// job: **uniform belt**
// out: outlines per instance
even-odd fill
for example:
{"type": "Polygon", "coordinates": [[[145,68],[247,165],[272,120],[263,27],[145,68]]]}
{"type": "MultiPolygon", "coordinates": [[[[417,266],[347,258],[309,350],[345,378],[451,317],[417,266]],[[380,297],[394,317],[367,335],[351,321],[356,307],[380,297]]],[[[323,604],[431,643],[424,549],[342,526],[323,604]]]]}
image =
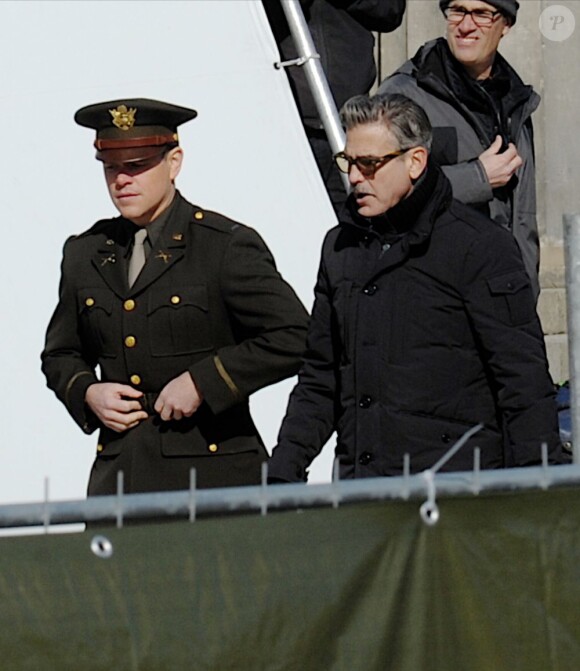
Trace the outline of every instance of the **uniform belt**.
{"type": "Polygon", "coordinates": [[[154,392],[149,393],[144,393],[142,397],[138,399],[144,411],[149,415],[155,414],[154,406],[159,394],[154,392]]]}

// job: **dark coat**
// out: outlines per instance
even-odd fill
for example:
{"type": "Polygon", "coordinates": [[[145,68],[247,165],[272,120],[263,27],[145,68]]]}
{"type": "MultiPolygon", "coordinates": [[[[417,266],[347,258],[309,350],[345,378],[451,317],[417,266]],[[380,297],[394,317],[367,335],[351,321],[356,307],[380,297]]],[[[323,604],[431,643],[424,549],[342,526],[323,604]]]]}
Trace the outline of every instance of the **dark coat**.
{"type": "Polygon", "coordinates": [[[280,276],[268,248],[254,230],[221,216],[192,205],[177,195],[168,220],[140,276],[130,290],[127,281],[127,262],[134,226],[122,218],[100,221],[82,235],[68,239],[64,249],[59,302],[49,325],[42,360],[47,382],[86,434],[100,428],[98,452],[88,492],[109,494],[119,468],[125,471],[125,491],[176,489],[188,486],[190,466],[197,467],[199,487],[249,483],[234,472],[245,459],[229,459],[236,455],[256,455],[263,461],[267,455],[249,412],[248,397],[257,390],[297,373],[304,346],[308,315],[292,289],[280,276]],[[100,367],[100,380],[128,384],[146,393],[144,403],[151,417],[134,429],[119,434],[101,426],[84,401],[87,386],[98,381],[94,368],[100,367]],[[185,371],[190,372],[205,400],[192,418],[163,423],[152,410],[155,399],[165,384],[185,371]]]}
{"type": "Polygon", "coordinates": [[[472,469],[474,447],[480,447],[482,468],[538,463],[542,440],[549,444],[551,461],[560,461],[560,451],[554,391],[547,367],[543,338],[529,282],[514,238],[504,229],[460,202],[452,200],[449,182],[438,169],[431,168],[432,193],[407,233],[390,246],[383,242],[364,219],[344,223],[331,230],[324,241],[305,358],[268,470],[273,480],[296,481],[305,479],[307,467],[336,429],[341,478],[353,478],[401,474],[405,452],[410,454],[413,473],[431,467],[468,429],[481,422],[485,426],[447,464],[444,470],[472,469]]]}
{"type": "Polygon", "coordinates": [[[499,224],[511,230],[520,247],[526,269],[531,279],[535,297],[539,294],[538,270],[539,266],[539,243],[536,212],[535,158],[531,115],[538,107],[541,97],[529,86],[525,86],[517,74],[500,54],[496,54],[496,65],[509,83],[509,92],[506,96],[506,124],[509,129],[508,140],[513,142],[524,162],[517,172],[517,183],[510,200],[498,190],[492,190],[482,165],[476,158],[495,140],[495,131],[490,134],[487,125],[494,127],[496,112],[491,102],[486,110],[490,121],[486,126],[466,103],[467,93],[458,96],[435,66],[439,54],[446,55],[445,41],[441,38],[423,45],[414,57],[401,66],[395,73],[381,83],[379,93],[400,93],[414,100],[425,110],[433,127],[433,141],[432,156],[437,161],[452,184],[454,197],[479,209],[499,224]]]}

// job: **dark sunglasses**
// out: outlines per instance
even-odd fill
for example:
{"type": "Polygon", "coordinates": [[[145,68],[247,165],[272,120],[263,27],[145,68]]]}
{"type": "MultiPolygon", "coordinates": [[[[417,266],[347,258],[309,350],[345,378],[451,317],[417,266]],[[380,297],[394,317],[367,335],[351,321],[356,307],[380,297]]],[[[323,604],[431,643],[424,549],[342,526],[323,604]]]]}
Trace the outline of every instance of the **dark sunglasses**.
{"type": "Polygon", "coordinates": [[[361,174],[366,178],[372,178],[379,169],[393,159],[405,153],[408,150],[398,150],[380,157],[365,156],[354,158],[350,157],[344,152],[340,152],[334,156],[335,163],[340,171],[349,175],[352,165],[356,165],[361,174]]]}

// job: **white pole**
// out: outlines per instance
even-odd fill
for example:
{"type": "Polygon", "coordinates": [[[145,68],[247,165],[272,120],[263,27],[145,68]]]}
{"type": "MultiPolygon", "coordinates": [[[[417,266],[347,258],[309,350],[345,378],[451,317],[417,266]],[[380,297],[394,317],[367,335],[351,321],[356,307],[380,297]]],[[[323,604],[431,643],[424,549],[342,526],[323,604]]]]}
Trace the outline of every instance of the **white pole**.
{"type": "Polygon", "coordinates": [[[567,321],[568,329],[569,357],[570,400],[573,452],[573,462],[576,464],[580,463],[580,392],[579,384],[580,376],[580,239],[580,213],[575,214],[567,214],[563,216],[566,277],[567,321]]]}
{"type": "MultiPolygon", "coordinates": [[[[281,5],[284,12],[299,56],[299,63],[290,67],[303,67],[313,97],[333,154],[343,150],[345,141],[345,135],[341,125],[335,102],[313,41],[300,4],[298,0],[281,0],[281,5]]],[[[350,189],[348,175],[341,173],[341,177],[348,193],[350,189]]]]}

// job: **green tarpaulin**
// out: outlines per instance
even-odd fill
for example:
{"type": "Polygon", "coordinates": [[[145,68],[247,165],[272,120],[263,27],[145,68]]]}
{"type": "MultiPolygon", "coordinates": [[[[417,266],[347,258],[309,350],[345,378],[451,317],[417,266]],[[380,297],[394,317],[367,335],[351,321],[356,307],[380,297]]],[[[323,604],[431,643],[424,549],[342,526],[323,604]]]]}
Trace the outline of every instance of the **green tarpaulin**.
{"type": "Polygon", "coordinates": [[[579,671],[580,664],[580,489],[440,499],[440,521],[429,527],[420,518],[418,501],[386,502],[250,516],[216,517],[202,520],[91,530],[84,533],[0,539],[0,670],[5,671],[132,670],[147,671],[357,671],[579,671]],[[112,557],[98,557],[91,549],[91,539],[100,532],[112,542],[112,557]]]}

